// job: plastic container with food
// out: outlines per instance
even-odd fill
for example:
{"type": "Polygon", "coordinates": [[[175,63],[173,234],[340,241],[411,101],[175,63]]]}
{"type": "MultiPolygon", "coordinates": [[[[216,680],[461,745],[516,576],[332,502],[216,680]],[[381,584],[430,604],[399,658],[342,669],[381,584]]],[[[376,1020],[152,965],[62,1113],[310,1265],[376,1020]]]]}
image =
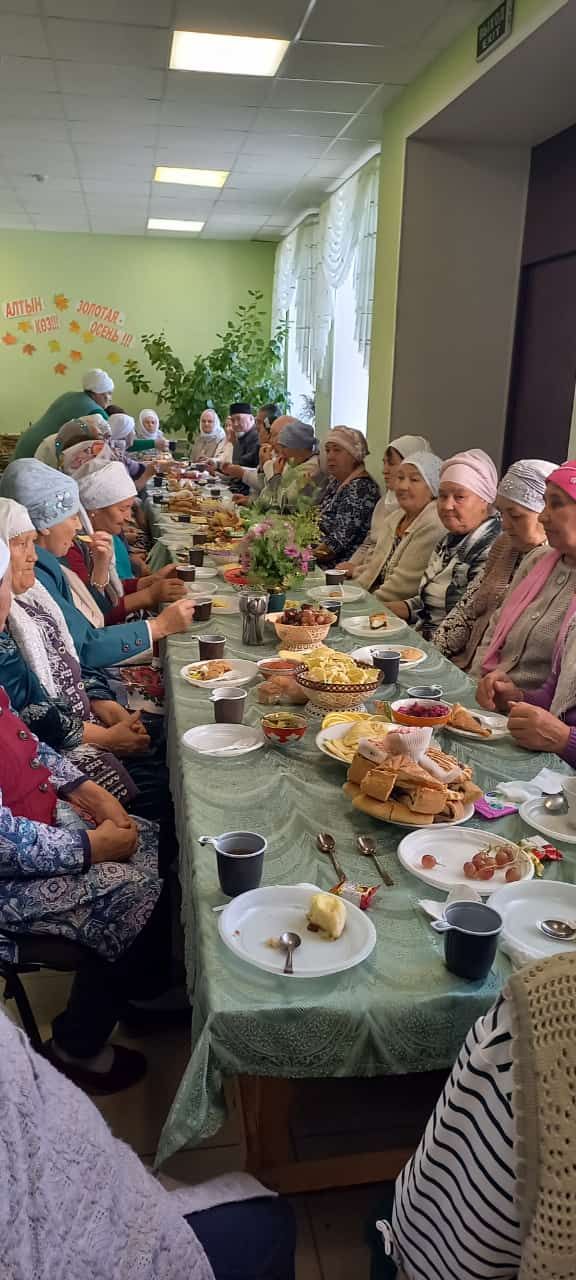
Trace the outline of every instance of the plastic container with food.
{"type": "Polygon", "coordinates": [[[435,702],[431,700],[420,700],[412,698],[404,698],[390,703],[394,721],[402,725],[424,727],[441,727],[447,723],[450,717],[452,709],[450,705],[443,702],[435,702]]]}

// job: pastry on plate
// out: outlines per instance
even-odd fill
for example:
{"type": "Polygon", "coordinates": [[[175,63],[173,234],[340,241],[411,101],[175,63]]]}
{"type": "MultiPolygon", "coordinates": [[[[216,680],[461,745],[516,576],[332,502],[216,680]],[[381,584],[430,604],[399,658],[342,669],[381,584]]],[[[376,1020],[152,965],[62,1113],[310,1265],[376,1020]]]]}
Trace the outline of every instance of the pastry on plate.
{"type": "Polygon", "coordinates": [[[198,666],[189,668],[187,672],[187,676],[188,680],[203,682],[216,680],[221,678],[232,670],[231,665],[224,660],[213,660],[205,662],[198,666]]]}
{"type": "Polygon", "coordinates": [[[488,727],[483,724],[479,718],[461,704],[453,703],[451,714],[448,723],[452,728],[476,734],[483,737],[487,738],[492,736],[492,732],[488,727]]]}
{"type": "Polygon", "coordinates": [[[379,613],[375,614],[371,614],[369,619],[370,630],[377,630],[386,628],[388,625],[388,617],[386,613],[379,613]]]}
{"type": "Polygon", "coordinates": [[[346,905],[342,899],[332,894],[319,892],[312,896],[308,913],[308,928],[313,932],[321,932],[331,941],[337,940],[343,932],[346,922],[346,905]]]}

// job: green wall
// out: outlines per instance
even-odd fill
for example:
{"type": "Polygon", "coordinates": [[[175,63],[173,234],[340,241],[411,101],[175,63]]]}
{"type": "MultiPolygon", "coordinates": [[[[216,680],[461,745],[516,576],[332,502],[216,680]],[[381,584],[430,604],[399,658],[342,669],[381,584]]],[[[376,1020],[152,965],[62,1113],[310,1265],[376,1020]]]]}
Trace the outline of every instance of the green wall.
{"type": "MultiPolygon", "coordinates": [[[[380,456],[390,435],[397,290],[400,255],[405,154],[407,139],[459,95],[493,65],[495,57],[504,56],[564,4],[567,0],[516,0],[512,34],[499,52],[478,64],[475,59],[476,24],[465,32],[420,75],[394,102],[384,114],[383,123],[378,234],[371,357],[368,432],[372,453],[380,456]]],[[[417,433],[420,427],[415,422],[413,429],[417,433]]]]}
{"type": "Polygon", "coordinates": [[[266,313],[264,324],[268,332],[275,244],[262,243],[26,232],[1,232],[0,237],[0,369],[2,393],[0,399],[0,432],[19,432],[57,396],[80,385],[82,370],[97,366],[107,368],[117,385],[113,398],[130,412],[145,406],[145,397],[137,402],[121,376],[126,356],[143,357],[139,335],[164,329],[177,354],[185,361],[212,347],[238,302],[244,302],[249,288],[263,291],[266,313]],[[82,299],[122,313],[122,325],[112,323],[106,336],[90,334],[91,325],[108,321],[76,312],[76,307],[82,299]],[[55,316],[60,328],[48,330],[46,316],[55,316]],[[122,334],[135,335],[131,347],[122,347],[122,334]],[[33,298],[42,298],[43,312],[35,313],[33,298]],[[6,303],[18,302],[13,315],[6,315],[6,303]],[[110,333],[121,341],[111,341],[110,333]]]}

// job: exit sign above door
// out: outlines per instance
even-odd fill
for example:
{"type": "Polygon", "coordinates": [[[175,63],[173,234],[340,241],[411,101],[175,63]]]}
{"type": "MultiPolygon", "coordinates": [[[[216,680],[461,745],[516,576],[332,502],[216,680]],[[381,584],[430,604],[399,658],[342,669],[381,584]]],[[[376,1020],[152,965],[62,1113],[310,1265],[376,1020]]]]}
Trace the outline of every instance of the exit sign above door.
{"type": "Polygon", "coordinates": [[[501,0],[497,7],[479,25],[477,29],[476,60],[481,60],[494,51],[509,35],[512,29],[514,5],[514,0],[501,0]]]}

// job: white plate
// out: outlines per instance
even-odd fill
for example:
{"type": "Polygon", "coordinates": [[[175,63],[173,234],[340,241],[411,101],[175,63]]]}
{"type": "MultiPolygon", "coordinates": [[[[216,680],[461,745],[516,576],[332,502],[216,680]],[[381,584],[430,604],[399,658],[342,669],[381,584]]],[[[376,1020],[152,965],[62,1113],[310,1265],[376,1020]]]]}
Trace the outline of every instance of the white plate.
{"type": "MultiPolygon", "coordinates": [[[[188,565],[179,567],[195,567],[195,581],[208,579],[216,577],[216,571],[215,567],[205,566],[193,566],[188,565]]],[[[194,582],[188,585],[194,585],[194,582]]]]}
{"type": "Polygon", "coordinates": [[[306,915],[315,889],[302,886],[269,886],[250,891],[232,900],[219,917],[218,928],[223,942],[237,957],[258,968],[282,977],[286,957],[284,952],[274,950],[266,945],[267,940],[286,931],[298,932],[302,940],[301,946],[294,953],[294,977],[307,979],[339,973],[354,967],[369,956],[376,943],[376,930],[368,915],[352,904],[346,903],[347,913],[346,925],[340,938],[332,942],[308,930],[306,915]]]}
{"type": "Polygon", "coordinates": [[[219,592],[212,600],[212,617],[222,614],[228,615],[240,613],[239,598],[234,595],[224,595],[219,592]]]}
{"type": "Polygon", "coordinates": [[[188,679],[188,671],[196,669],[205,665],[205,661],[197,661],[186,664],[179,673],[189,686],[196,689],[210,689],[223,686],[233,686],[245,684],[260,674],[256,663],[244,660],[224,658],[225,661],[229,661],[232,670],[226,673],[218,679],[198,682],[188,679]]]}
{"type": "Polygon", "coordinates": [[[325,585],[314,588],[307,589],[306,593],[309,599],[324,602],[328,602],[332,600],[336,603],[338,602],[349,603],[362,599],[365,595],[364,589],[358,586],[353,586],[345,584],[341,587],[335,586],[329,586],[325,585]]]}
{"type": "Polygon", "coordinates": [[[385,641],[391,635],[406,629],[406,623],[392,614],[388,614],[388,626],[375,631],[370,628],[369,614],[346,617],[341,617],[340,625],[342,629],[354,636],[370,636],[375,646],[385,641]]]}
{"type": "MultiPolygon", "coordinates": [[[[403,867],[431,888],[447,891],[463,885],[472,886],[484,897],[493,894],[496,888],[505,884],[505,871],[496,871],[493,879],[488,881],[468,880],[462,870],[463,863],[472,859],[473,855],[485,849],[489,843],[503,846],[513,843],[502,837],[479,830],[470,829],[453,833],[445,828],[454,824],[442,824],[423,828],[404,838],[398,847],[398,858],[403,867]],[[422,856],[427,853],[433,853],[442,865],[438,865],[430,871],[424,870],[420,864],[422,856]]],[[[531,860],[526,857],[523,861],[526,865],[522,882],[532,879],[534,870],[531,860]]]]}
{"type": "Polygon", "coordinates": [[[473,708],[467,708],[483,725],[491,730],[491,738],[486,738],[471,731],[459,729],[447,724],[444,728],[455,736],[480,743],[487,743],[509,737],[508,720],[506,716],[489,712],[482,712],[473,708]]]}
{"type": "MultiPolygon", "coordinates": [[[[391,652],[396,652],[404,646],[386,645],[379,645],[376,640],[372,646],[367,646],[353,650],[350,656],[355,660],[373,665],[372,648],[378,648],[382,653],[391,652]]],[[[406,670],[418,666],[426,660],[427,655],[424,651],[420,650],[421,656],[416,659],[405,661],[400,659],[400,670],[406,670]]],[[[413,649],[417,646],[409,646],[413,649]]],[[[370,633],[375,635],[378,633],[370,633]]]]}
{"type": "MultiPolygon", "coordinates": [[[[353,725],[354,721],[349,721],[335,724],[320,730],[315,739],[316,745],[320,751],[326,755],[333,762],[340,765],[345,768],[350,768],[350,763],[340,759],[332,754],[326,747],[326,742],[344,737],[353,725]]],[[[396,725],[391,723],[388,725],[384,723],[383,728],[384,734],[397,727],[396,725]]]]}
{"type": "Polygon", "coordinates": [[[210,724],[195,727],[186,731],[182,737],[182,744],[197,754],[226,758],[234,758],[256,750],[265,745],[266,740],[261,729],[244,725],[228,724],[210,724]]]}
{"type": "Polygon", "coordinates": [[[551,814],[544,809],[542,801],[538,796],[526,801],[520,806],[519,815],[526,824],[540,833],[554,840],[569,844],[576,844],[576,827],[570,825],[567,821],[567,814],[551,814]]]}
{"type": "Polygon", "coordinates": [[[576,944],[548,939],[537,929],[537,922],[543,919],[562,919],[570,921],[576,917],[576,886],[570,883],[536,880],[530,882],[525,881],[504,886],[491,895],[488,904],[502,915],[503,925],[501,941],[503,947],[515,962],[523,963],[574,949],[576,944]]]}

